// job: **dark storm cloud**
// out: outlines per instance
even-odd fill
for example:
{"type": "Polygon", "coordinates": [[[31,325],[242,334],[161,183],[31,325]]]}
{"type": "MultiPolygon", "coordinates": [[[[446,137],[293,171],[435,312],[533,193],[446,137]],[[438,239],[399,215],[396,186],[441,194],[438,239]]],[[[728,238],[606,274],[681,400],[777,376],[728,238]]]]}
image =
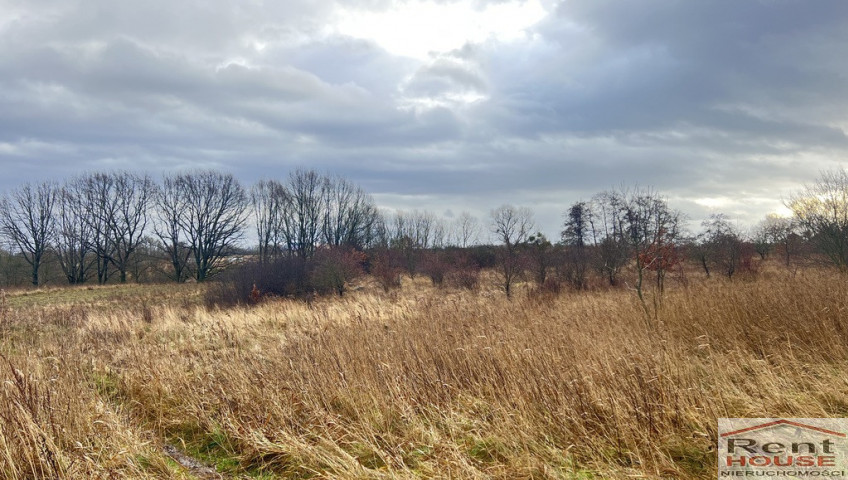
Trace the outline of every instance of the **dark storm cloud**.
{"type": "Polygon", "coordinates": [[[544,185],[544,171],[561,171],[567,178],[568,191],[587,183],[598,186],[597,164],[609,165],[610,185],[622,181],[652,184],[682,196],[742,196],[745,192],[771,190],[777,204],[783,188],[843,159],[848,142],[844,134],[847,66],[837,60],[839,51],[848,45],[846,8],[843,3],[765,2],[604,2],[588,1],[561,2],[557,13],[538,27],[542,40],[488,57],[490,82],[498,92],[482,109],[498,131],[509,131],[544,148],[546,138],[561,137],[563,148],[558,160],[541,161],[538,185],[544,185]],[[584,148],[569,146],[567,139],[578,139],[584,148]]]}
{"type": "MultiPolygon", "coordinates": [[[[508,202],[537,207],[543,228],[554,235],[561,212],[569,203],[621,184],[654,185],[696,218],[708,213],[703,198],[723,198],[730,213],[749,223],[779,205],[781,195],[845,158],[848,103],[848,65],[842,59],[848,45],[848,4],[837,1],[688,2],[665,0],[626,2],[575,0],[547,4],[552,12],[521,39],[503,42],[495,38],[423,59],[394,56],[372,40],[347,37],[332,29],[339,7],[331,2],[224,2],[0,1],[0,90],[0,189],[43,177],[62,178],[90,169],[137,168],[157,173],[174,168],[210,167],[230,169],[248,182],[264,176],[284,176],[292,166],[305,165],[337,172],[359,182],[386,201],[485,214],[490,208],[508,202]]],[[[394,6],[394,1],[344,2],[343,8],[377,11],[394,6]]],[[[475,2],[478,9],[500,2],[475,2]]]]}

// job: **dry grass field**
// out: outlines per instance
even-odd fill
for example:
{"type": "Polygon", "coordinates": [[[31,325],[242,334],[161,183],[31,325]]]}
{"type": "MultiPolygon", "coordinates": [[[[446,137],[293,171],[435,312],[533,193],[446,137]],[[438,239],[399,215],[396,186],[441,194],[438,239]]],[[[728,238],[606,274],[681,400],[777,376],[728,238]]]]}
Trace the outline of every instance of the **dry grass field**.
{"type": "Polygon", "coordinates": [[[251,308],[220,310],[203,307],[201,287],[191,285],[96,287],[8,293],[0,302],[0,472],[3,478],[532,478],[547,479],[634,478],[714,478],[717,417],[778,416],[805,417],[847,416],[848,404],[848,281],[837,273],[810,271],[791,276],[776,270],[752,279],[705,279],[670,287],[656,315],[648,318],[633,292],[626,289],[542,295],[519,291],[511,301],[493,288],[470,292],[435,289],[421,278],[388,295],[370,285],[345,296],[312,301],[272,300],[251,308]]]}

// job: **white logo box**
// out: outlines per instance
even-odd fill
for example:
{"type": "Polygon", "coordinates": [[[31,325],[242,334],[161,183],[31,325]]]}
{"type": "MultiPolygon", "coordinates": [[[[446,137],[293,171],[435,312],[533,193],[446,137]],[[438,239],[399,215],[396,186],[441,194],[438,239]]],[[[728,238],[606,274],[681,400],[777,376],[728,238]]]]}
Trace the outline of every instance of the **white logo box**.
{"type": "Polygon", "coordinates": [[[718,423],[718,478],[750,477],[754,474],[758,477],[789,478],[848,478],[848,418],[719,418],[718,423]]]}

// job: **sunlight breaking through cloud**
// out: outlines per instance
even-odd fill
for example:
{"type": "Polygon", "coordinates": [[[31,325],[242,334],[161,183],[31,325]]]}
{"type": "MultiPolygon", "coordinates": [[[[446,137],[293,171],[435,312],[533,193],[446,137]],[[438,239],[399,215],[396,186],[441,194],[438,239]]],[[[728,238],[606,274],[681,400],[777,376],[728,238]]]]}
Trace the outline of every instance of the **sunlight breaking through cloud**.
{"type": "Polygon", "coordinates": [[[365,11],[341,7],[337,13],[338,21],[334,28],[341,34],[373,41],[392,54],[425,60],[435,54],[457,49],[470,42],[477,43],[492,39],[500,41],[510,41],[525,37],[527,29],[543,19],[548,13],[538,0],[514,1],[475,6],[474,2],[466,0],[460,2],[444,3],[429,1],[419,1],[397,4],[384,11],[365,11]]]}

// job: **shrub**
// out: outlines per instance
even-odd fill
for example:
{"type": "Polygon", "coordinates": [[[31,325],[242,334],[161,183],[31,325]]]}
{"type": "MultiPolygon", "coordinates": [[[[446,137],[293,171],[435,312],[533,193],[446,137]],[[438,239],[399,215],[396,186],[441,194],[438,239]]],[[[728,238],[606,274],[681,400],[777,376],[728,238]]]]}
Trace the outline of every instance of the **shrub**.
{"type": "Polygon", "coordinates": [[[305,260],[299,257],[283,257],[270,262],[253,261],[230,269],[221,274],[216,282],[209,287],[206,296],[206,304],[212,306],[230,306],[240,304],[254,304],[269,296],[309,299],[313,294],[344,293],[346,284],[363,273],[366,258],[364,254],[355,250],[342,247],[319,248],[311,259],[305,260]]]}
{"type": "Polygon", "coordinates": [[[401,261],[396,252],[392,250],[384,249],[372,253],[370,261],[370,273],[373,277],[381,286],[386,293],[393,289],[400,288],[402,268],[400,263],[401,261]]]}
{"type": "Polygon", "coordinates": [[[755,250],[753,245],[749,243],[742,243],[740,250],[740,254],[738,270],[740,274],[744,274],[748,276],[756,276],[759,272],[759,266],[757,262],[754,258],[755,250]]]}
{"type": "Polygon", "coordinates": [[[481,269],[493,269],[497,264],[497,256],[495,247],[488,245],[482,245],[469,248],[464,250],[469,253],[468,254],[469,261],[481,269]]]}
{"type": "Polygon", "coordinates": [[[438,286],[442,285],[447,274],[452,270],[452,266],[446,252],[433,250],[425,252],[422,259],[421,271],[431,279],[433,285],[438,286]]]}
{"type": "Polygon", "coordinates": [[[463,251],[457,251],[450,257],[450,269],[446,275],[446,282],[450,287],[471,290],[478,288],[481,268],[467,252],[463,251]]]}
{"type": "Polygon", "coordinates": [[[312,283],[317,293],[325,293],[334,292],[341,296],[344,292],[346,283],[360,276],[365,272],[363,266],[366,260],[365,254],[355,250],[343,247],[331,247],[317,250],[310,266],[312,283]]]}
{"type": "Polygon", "coordinates": [[[230,306],[240,304],[254,303],[264,297],[273,296],[304,298],[315,290],[307,271],[307,262],[300,258],[294,257],[279,258],[271,263],[251,262],[229,269],[221,274],[218,278],[208,289],[205,297],[207,305],[214,306],[230,306]]]}
{"type": "Polygon", "coordinates": [[[454,288],[459,288],[469,290],[475,290],[479,285],[480,270],[472,267],[471,268],[456,270],[449,272],[446,279],[448,285],[454,288]]]}

